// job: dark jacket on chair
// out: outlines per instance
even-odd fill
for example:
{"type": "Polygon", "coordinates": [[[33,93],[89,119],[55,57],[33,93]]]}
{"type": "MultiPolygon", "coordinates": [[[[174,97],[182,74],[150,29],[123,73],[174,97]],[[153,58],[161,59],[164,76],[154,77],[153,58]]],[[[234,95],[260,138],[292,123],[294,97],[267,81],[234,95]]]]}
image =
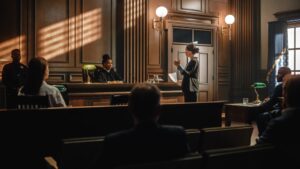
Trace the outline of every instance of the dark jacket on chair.
{"type": "MultiPolygon", "coordinates": [[[[298,128],[299,127],[300,113],[300,109],[299,107],[297,108],[288,108],[283,110],[281,116],[276,118],[271,121],[270,122],[266,129],[261,136],[258,141],[258,144],[265,143],[270,143],[274,145],[277,149],[280,157],[281,157],[280,161],[287,160],[287,163],[284,164],[290,164],[295,166],[296,165],[299,169],[300,165],[299,162],[300,158],[299,154],[300,150],[300,140],[298,128]]],[[[290,167],[285,167],[288,168],[290,167]]]]}

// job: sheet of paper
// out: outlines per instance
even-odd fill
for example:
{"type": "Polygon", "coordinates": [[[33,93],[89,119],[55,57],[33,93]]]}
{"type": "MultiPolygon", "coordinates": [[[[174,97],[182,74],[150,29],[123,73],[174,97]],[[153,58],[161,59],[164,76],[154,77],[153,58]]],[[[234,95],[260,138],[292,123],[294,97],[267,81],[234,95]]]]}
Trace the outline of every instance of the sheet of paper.
{"type": "Polygon", "coordinates": [[[171,73],[168,74],[168,75],[171,80],[175,83],[177,83],[177,73],[175,72],[171,73]]]}

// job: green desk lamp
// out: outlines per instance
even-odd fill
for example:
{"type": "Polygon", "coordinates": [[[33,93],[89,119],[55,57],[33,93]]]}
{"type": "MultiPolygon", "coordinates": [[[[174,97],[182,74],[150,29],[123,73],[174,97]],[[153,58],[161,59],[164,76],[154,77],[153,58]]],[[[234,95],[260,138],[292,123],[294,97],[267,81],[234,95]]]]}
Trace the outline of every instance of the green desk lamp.
{"type": "Polygon", "coordinates": [[[256,100],[252,103],[256,104],[260,104],[261,102],[260,98],[259,100],[259,95],[257,89],[261,89],[266,87],[266,84],[261,82],[256,82],[252,84],[251,87],[253,87],[256,95],[256,100]]]}
{"type": "Polygon", "coordinates": [[[90,74],[89,76],[89,71],[97,69],[95,68],[97,67],[93,64],[84,64],[82,68],[87,77],[87,83],[91,83],[90,74]]]}

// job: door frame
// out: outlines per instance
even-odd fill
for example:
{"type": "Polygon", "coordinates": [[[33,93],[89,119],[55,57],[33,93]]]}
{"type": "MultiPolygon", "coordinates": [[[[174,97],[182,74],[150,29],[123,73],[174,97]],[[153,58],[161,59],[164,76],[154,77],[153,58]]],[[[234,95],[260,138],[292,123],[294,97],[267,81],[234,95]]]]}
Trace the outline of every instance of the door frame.
{"type": "Polygon", "coordinates": [[[197,45],[200,46],[206,46],[213,47],[213,73],[212,82],[213,88],[212,86],[213,93],[212,91],[213,96],[212,100],[216,100],[218,95],[217,96],[218,86],[218,68],[217,70],[218,64],[218,51],[217,53],[218,45],[218,41],[217,37],[218,25],[204,21],[186,20],[176,20],[168,19],[170,20],[166,20],[165,24],[166,24],[168,48],[167,54],[168,60],[168,65],[167,70],[169,73],[172,69],[173,64],[171,60],[172,55],[173,35],[173,28],[185,28],[198,29],[202,29],[211,30],[212,32],[212,44],[210,45],[197,45]]]}

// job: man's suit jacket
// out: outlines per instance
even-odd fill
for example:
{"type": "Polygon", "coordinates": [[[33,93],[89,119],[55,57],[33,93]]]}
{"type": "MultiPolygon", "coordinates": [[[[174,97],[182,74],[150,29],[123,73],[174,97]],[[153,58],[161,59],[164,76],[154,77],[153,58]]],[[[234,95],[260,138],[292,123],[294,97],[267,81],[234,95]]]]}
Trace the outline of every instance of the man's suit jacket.
{"type": "Polygon", "coordinates": [[[105,137],[103,153],[99,165],[109,168],[120,165],[132,164],[155,161],[163,160],[172,158],[181,157],[188,153],[189,150],[184,129],[179,126],[162,126],[155,124],[142,124],[144,125],[139,125],[131,129],[111,134],[105,137]]]}
{"type": "MultiPolygon", "coordinates": [[[[296,163],[294,164],[298,166],[299,169],[300,165],[299,162],[300,158],[299,154],[300,150],[300,140],[299,129],[300,113],[300,109],[299,107],[297,108],[292,108],[284,109],[281,116],[276,118],[271,121],[270,122],[266,129],[261,136],[258,141],[258,144],[266,143],[270,143],[274,145],[277,150],[280,161],[287,160],[287,163],[284,163],[284,165],[296,163]]],[[[290,167],[285,167],[288,168],[290,167]]]]}
{"type": "Polygon", "coordinates": [[[280,83],[274,88],[272,95],[269,100],[265,102],[260,106],[262,108],[261,112],[270,111],[274,109],[281,109],[281,100],[278,98],[282,97],[282,85],[284,84],[280,83]]]}
{"type": "Polygon", "coordinates": [[[199,91],[199,83],[198,79],[199,73],[199,63],[197,59],[194,58],[190,60],[190,61],[187,65],[185,69],[184,69],[180,66],[178,66],[178,70],[180,71],[183,76],[182,84],[182,88],[183,92],[187,91],[191,92],[195,92],[199,91]]]}

